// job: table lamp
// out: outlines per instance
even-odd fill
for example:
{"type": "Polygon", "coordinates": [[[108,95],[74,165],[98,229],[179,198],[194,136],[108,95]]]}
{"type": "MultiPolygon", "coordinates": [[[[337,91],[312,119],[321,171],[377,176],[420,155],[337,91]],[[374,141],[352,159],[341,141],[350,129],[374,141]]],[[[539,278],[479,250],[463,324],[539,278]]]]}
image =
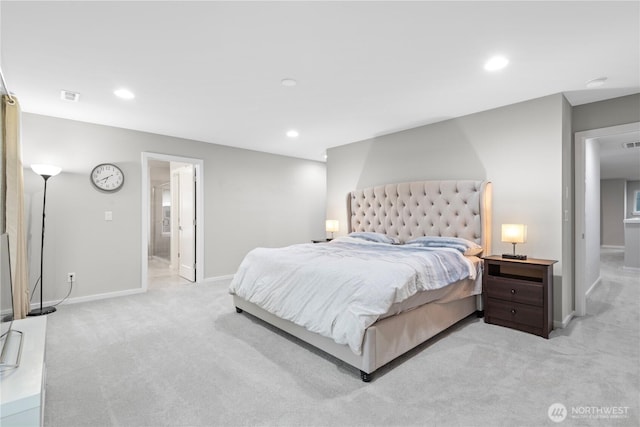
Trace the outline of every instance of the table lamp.
{"type": "Polygon", "coordinates": [[[328,240],[332,240],[334,237],[333,233],[339,231],[339,221],[337,220],[326,220],[326,231],[331,233],[331,238],[328,240]]]}
{"type": "Polygon", "coordinates": [[[516,243],[525,243],[527,236],[527,226],[523,224],[502,224],[501,237],[501,241],[511,243],[513,244],[513,254],[502,254],[502,258],[511,259],[526,260],[528,256],[524,255],[516,255],[516,243]]]}

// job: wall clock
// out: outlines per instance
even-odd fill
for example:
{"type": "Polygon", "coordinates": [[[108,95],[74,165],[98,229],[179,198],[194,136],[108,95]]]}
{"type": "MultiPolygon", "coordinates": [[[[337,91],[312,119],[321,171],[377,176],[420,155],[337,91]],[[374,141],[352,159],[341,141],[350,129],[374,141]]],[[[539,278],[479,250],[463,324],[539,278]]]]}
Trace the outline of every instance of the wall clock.
{"type": "Polygon", "coordinates": [[[124,175],[121,169],[114,164],[108,163],[100,164],[93,168],[90,177],[92,184],[99,190],[107,192],[114,192],[120,189],[124,183],[124,175]]]}

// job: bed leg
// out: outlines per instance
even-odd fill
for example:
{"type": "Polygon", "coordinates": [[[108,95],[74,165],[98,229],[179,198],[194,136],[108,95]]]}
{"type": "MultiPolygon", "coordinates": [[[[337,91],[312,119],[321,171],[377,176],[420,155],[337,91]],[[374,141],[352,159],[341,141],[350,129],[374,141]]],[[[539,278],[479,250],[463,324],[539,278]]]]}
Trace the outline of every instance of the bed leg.
{"type": "Polygon", "coordinates": [[[484,316],[484,311],[482,310],[477,310],[476,313],[477,318],[483,318],[484,316]]]}
{"type": "Polygon", "coordinates": [[[370,382],[371,380],[371,374],[369,373],[363,372],[365,371],[360,371],[362,381],[365,382],[370,382]]]}
{"type": "Polygon", "coordinates": [[[236,312],[238,313],[242,313],[243,311],[243,310],[237,307],[235,307],[236,312]]]}

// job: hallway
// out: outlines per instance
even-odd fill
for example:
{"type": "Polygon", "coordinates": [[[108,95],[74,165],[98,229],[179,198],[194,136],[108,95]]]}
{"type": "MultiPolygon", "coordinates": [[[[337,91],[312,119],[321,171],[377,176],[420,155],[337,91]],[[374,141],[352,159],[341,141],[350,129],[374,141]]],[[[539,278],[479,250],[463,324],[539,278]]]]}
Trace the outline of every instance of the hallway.
{"type": "Polygon", "coordinates": [[[168,262],[162,259],[155,257],[151,257],[148,261],[148,288],[149,290],[174,286],[192,284],[189,281],[179,276],[177,271],[172,271],[168,262]]]}

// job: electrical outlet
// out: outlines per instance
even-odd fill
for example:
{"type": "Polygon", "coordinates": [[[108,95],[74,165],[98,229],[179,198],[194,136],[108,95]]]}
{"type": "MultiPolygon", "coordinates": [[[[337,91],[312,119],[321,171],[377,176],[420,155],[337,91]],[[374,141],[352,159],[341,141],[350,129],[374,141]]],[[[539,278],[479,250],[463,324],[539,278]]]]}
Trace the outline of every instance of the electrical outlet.
{"type": "Polygon", "coordinates": [[[69,272],[67,275],[67,282],[70,283],[75,282],[75,272],[69,272]]]}

